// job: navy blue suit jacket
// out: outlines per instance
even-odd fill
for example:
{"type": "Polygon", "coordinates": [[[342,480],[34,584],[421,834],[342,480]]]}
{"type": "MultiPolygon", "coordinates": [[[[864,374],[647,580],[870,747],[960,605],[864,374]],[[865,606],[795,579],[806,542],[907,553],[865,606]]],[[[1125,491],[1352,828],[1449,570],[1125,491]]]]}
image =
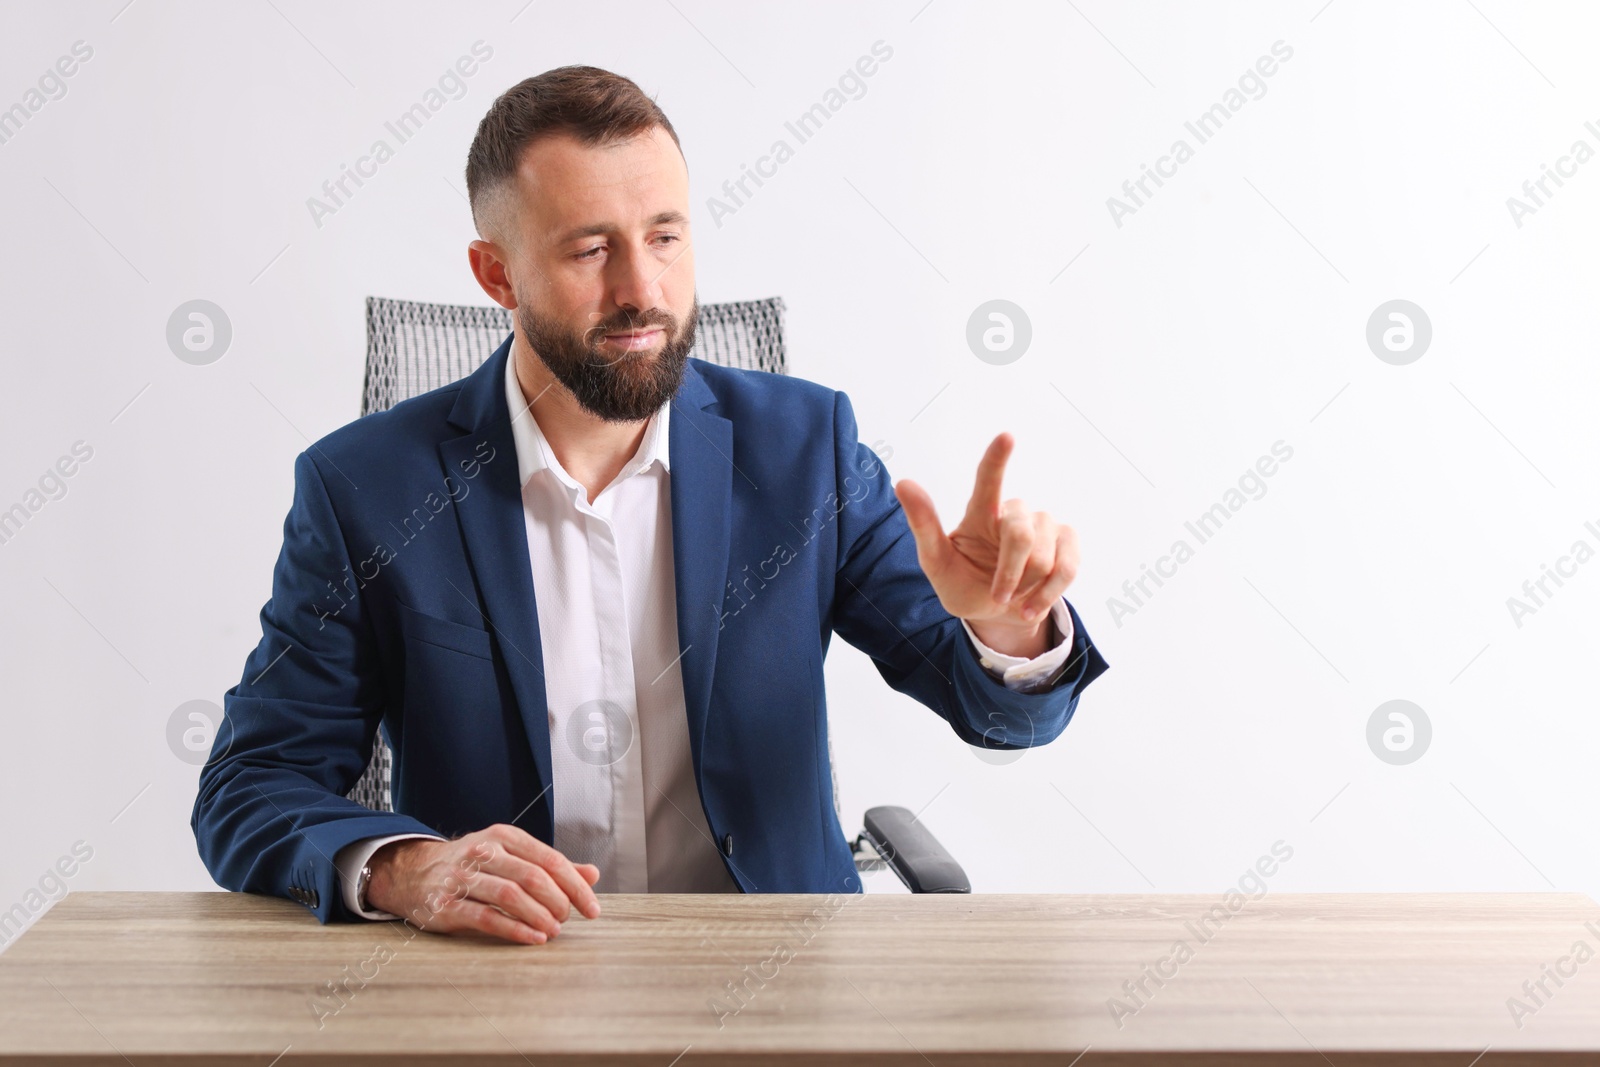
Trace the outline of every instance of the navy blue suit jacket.
{"type": "MultiPolygon", "coordinates": [[[[225,716],[202,774],[192,819],[201,858],[220,886],[299,899],[323,921],[353,918],[336,883],[334,857],[343,845],[374,835],[415,832],[455,836],[510,822],[546,842],[553,841],[550,743],[539,631],[513,436],[503,388],[509,338],[481,368],[460,381],[345,425],[296,457],[294,495],[257,646],[225,700],[225,716]],[[394,753],[393,813],[370,811],[343,797],[363,772],[380,722],[394,753]]],[[[690,360],[674,400],[668,435],[676,614],[693,765],[707,821],[717,842],[733,837],[728,872],[744,892],[855,892],[861,885],[832,803],[822,665],[833,632],[869,655],[889,685],[937,712],[967,744],[1014,749],[1048,742],[1064,730],[1083,687],[1107,668],[1074,612],[1075,646],[1056,684],[1040,694],[1011,692],[983,669],[959,621],[943,609],[917,560],[915,543],[881,458],[862,443],[845,394],[801,379],[690,360]]]]}

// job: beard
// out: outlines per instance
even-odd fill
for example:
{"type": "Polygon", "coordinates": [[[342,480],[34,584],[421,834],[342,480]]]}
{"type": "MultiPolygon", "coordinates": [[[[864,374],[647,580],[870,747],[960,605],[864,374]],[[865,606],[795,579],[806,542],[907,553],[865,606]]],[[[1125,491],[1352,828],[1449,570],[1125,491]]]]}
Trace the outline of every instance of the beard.
{"type": "Polygon", "coordinates": [[[656,307],[640,313],[622,312],[577,334],[555,321],[536,314],[528,302],[518,300],[517,321],[531,350],[586,411],[608,422],[630,422],[646,420],[675,394],[681,383],[688,355],[694,343],[698,320],[698,299],[681,325],[669,312],[656,307]],[[606,333],[638,329],[646,327],[661,327],[666,335],[658,350],[611,352],[600,347],[606,333]]]}

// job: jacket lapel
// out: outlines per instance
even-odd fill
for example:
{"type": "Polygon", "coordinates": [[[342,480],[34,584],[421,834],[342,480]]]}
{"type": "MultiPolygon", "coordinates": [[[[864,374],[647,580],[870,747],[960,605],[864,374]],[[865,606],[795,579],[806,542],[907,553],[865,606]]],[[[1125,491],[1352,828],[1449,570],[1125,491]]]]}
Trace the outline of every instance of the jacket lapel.
{"type": "Polygon", "coordinates": [[[691,359],[673,404],[668,433],[672,531],[677,627],[683,685],[696,780],[701,778],[703,736],[708,718],[730,547],[733,434],[731,421],[708,410],[717,400],[691,359]]]}

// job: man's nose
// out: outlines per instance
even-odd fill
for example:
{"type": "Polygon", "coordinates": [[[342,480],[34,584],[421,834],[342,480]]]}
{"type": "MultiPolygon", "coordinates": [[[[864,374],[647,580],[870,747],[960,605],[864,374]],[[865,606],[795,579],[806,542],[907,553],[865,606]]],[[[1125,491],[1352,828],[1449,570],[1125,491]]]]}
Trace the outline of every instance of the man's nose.
{"type": "Polygon", "coordinates": [[[664,271],[663,265],[653,257],[647,256],[641,251],[636,250],[616,257],[612,261],[617,274],[613,281],[613,298],[618,306],[637,312],[660,306],[662,293],[660,282],[664,271]]]}

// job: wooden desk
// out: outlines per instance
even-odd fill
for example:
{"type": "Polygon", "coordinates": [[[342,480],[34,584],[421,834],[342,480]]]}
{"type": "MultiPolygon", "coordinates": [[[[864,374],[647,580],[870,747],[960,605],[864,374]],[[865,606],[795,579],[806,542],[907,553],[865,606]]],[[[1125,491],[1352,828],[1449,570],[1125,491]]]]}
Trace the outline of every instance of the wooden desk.
{"type": "Polygon", "coordinates": [[[76,893],[65,899],[0,957],[0,1063],[109,1064],[281,1064],[634,1064],[658,1067],[747,1063],[955,1064],[1386,1063],[1600,1063],[1600,957],[1560,964],[1571,973],[1517,1028],[1506,1002],[1583,942],[1600,951],[1600,907],[1582,895],[1269,895],[1203,930],[1199,920],[1220,896],[604,896],[600,921],[573,919],[550,945],[522,947],[417,934],[399,923],[321,925],[291,901],[232,894],[76,893]],[[1117,1026],[1107,1002],[1136,1003],[1123,987],[1169,956],[1164,982],[1117,1026]],[[744,1001],[729,998],[728,984],[745,982],[744,1001]],[[318,996],[343,979],[346,998],[318,996]],[[1193,956],[1170,957],[1181,939],[1193,956]]]}

